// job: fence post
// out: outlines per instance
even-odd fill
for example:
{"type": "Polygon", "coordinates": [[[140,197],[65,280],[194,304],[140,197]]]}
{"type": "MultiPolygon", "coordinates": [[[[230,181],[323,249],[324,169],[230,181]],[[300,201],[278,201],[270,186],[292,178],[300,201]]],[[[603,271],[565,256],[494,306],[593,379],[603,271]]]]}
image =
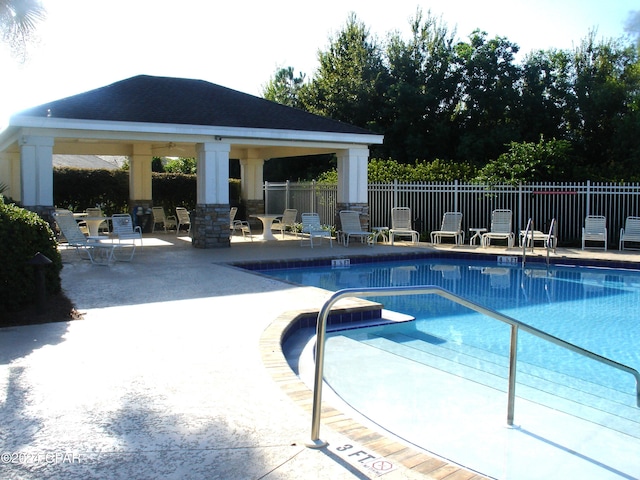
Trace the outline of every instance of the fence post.
{"type": "Polygon", "coordinates": [[[516,228],[516,232],[520,229],[523,224],[524,226],[523,215],[523,191],[522,182],[519,182],[518,187],[518,223],[516,228]]]}
{"type": "Polygon", "coordinates": [[[264,212],[265,214],[270,210],[268,209],[269,203],[269,196],[268,194],[269,190],[268,183],[266,180],[263,185],[264,193],[264,212]]]}
{"type": "Polygon", "coordinates": [[[311,185],[311,200],[312,212],[310,213],[315,213],[317,212],[316,203],[316,195],[315,180],[312,180],[311,185]]]}
{"type": "Polygon", "coordinates": [[[590,215],[590,202],[591,190],[590,186],[591,186],[590,180],[587,180],[586,197],[586,216],[590,215]]]}
{"type": "Polygon", "coordinates": [[[392,208],[398,206],[398,180],[396,179],[394,179],[393,186],[393,201],[392,208]]]}
{"type": "Polygon", "coordinates": [[[290,204],[290,181],[288,180],[286,180],[285,195],[285,209],[288,209],[290,204]]]}
{"type": "Polygon", "coordinates": [[[454,210],[455,212],[459,212],[459,186],[459,182],[456,178],[456,180],[454,180],[454,210]]]}

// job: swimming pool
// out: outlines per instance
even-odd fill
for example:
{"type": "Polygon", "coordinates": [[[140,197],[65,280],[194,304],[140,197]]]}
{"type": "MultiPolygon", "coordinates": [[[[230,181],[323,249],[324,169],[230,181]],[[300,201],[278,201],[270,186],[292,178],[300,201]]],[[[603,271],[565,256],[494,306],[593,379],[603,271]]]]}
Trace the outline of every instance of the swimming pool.
{"type": "MultiPolygon", "coordinates": [[[[379,299],[386,308],[415,316],[415,322],[333,332],[328,336],[325,363],[325,380],[348,404],[389,431],[416,445],[497,478],[505,478],[505,468],[516,478],[539,478],[540,456],[515,463],[509,460],[487,465],[487,459],[499,457],[495,452],[510,450],[509,459],[515,455],[516,445],[523,441],[522,450],[539,452],[566,437],[567,431],[576,432],[583,428],[574,422],[602,425],[608,430],[598,438],[613,434],[640,440],[639,414],[635,402],[635,383],[630,375],[615,371],[522,333],[519,341],[516,423],[528,426],[519,430],[519,435],[496,431],[496,425],[504,426],[509,326],[479,315],[439,297],[409,296],[379,299]],[[555,425],[539,425],[540,408],[571,415],[569,419],[551,420],[555,425]],[[474,427],[466,438],[462,433],[461,424],[474,427]],[[543,433],[560,425],[567,427],[551,434],[543,433]],[[484,436],[500,437],[497,446],[484,436]],[[546,439],[530,445],[532,438],[546,439]]],[[[403,285],[437,285],[582,347],[639,370],[640,364],[638,305],[640,298],[640,272],[631,270],[531,265],[526,267],[489,261],[474,261],[437,258],[407,262],[384,262],[340,268],[323,267],[265,271],[261,272],[291,282],[334,290],[345,288],[403,285]]],[[[596,463],[603,466],[625,451],[624,446],[596,463]]],[[[575,461],[597,458],[599,452],[581,453],[575,461]]],[[[615,475],[610,478],[636,478],[615,475]]]]}

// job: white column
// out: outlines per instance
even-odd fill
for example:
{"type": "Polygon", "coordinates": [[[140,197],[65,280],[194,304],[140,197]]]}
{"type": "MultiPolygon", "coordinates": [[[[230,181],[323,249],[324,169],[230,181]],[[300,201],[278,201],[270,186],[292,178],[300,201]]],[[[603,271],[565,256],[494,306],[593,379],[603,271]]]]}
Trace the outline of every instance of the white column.
{"type": "Polygon", "coordinates": [[[365,148],[354,149],[356,148],[337,152],[337,165],[338,181],[337,200],[338,204],[368,204],[368,187],[367,168],[368,164],[369,150],[365,148]]]}
{"type": "Polygon", "coordinates": [[[216,143],[197,144],[197,204],[229,204],[229,160],[230,144],[216,143]]]}
{"type": "Polygon", "coordinates": [[[52,137],[30,136],[23,136],[20,140],[20,179],[21,201],[24,207],[45,206],[53,206],[53,150],[54,140],[52,137]]]}
{"type": "Polygon", "coordinates": [[[153,157],[150,144],[134,144],[132,154],[130,158],[129,179],[129,196],[133,206],[138,201],[143,201],[148,202],[152,200],[152,159],[153,157]]]}
{"type": "Polygon", "coordinates": [[[257,200],[262,201],[263,197],[263,173],[264,159],[260,158],[246,158],[240,159],[241,175],[241,197],[245,200],[257,200]]]}

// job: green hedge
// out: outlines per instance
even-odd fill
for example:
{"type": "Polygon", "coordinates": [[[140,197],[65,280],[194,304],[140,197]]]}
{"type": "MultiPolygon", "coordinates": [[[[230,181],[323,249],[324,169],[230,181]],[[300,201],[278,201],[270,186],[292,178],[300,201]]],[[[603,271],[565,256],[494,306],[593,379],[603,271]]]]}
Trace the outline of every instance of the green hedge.
{"type": "MultiPolygon", "coordinates": [[[[129,206],[129,171],[119,170],[114,171],[70,168],[55,168],[54,173],[54,204],[60,208],[67,208],[73,211],[83,211],[87,208],[100,204],[107,215],[118,213],[129,212],[133,206],[129,206]]],[[[196,175],[192,174],[170,173],[152,173],[152,192],[154,205],[164,207],[166,212],[175,212],[175,207],[182,206],[190,210],[195,209],[197,185],[196,175]]],[[[239,180],[229,179],[230,204],[238,206],[240,197],[240,185],[239,180]]]]}
{"type": "Polygon", "coordinates": [[[46,290],[50,294],[56,294],[60,292],[61,288],[60,272],[62,268],[62,262],[57,247],[55,236],[48,223],[35,213],[29,211],[12,204],[6,204],[0,195],[0,254],[0,311],[14,311],[36,301],[36,295],[34,269],[28,262],[39,252],[51,260],[52,264],[44,267],[45,273],[46,290]]]}

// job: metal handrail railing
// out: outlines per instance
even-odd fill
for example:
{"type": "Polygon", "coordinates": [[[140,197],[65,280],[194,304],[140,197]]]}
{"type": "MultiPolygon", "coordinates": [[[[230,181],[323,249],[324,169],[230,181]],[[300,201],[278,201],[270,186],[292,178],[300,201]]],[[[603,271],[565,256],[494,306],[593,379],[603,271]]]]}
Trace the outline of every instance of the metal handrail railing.
{"type": "Polygon", "coordinates": [[[555,244],[556,246],[557,239],[555,233],[556,220],[554,217],[551,222],[546,244],[546,263],[549,267],[550,260],[549,253],[551,248],[553,248],[555,254],[556,249],[555,244]]]}
{"type": "Polygon", "coordinates": [[[636,383],[636,404],[640,408],[640,373],[633,368],[579,347],[491,309],[475,303],[437,286],[430,285],[409,287],[376,287],[360,289],[354,288],[345,289],[335,292],[324,304],[318,314],[317,325],[315,374],[313,392],[313,403],[311,441],[308,446],[312,448],[318,448],[328,445],[319,438],[320,430],[323,375],[326,337],[326,326],[329,313],[333,305],[342,298],[426,294],[435,294],[459,304],[477,312],[511,325],[508,388],[507,424],[513,426],[515,395],[517,340],[519,329],[564,348],[634,376],[636,383]]]}
{"type": "MultiPolygon", "coordinates": [[[[522,265],[523,269],[525,267],[526,259],[526,249],[529,238],[528,239],[529,232],[533,230],[533,222],[532,218],[529,218],[527,224],[524,234],[522,238],[523,250],[522,261],[522,265]]],[[[532,246],[533,244],[533,238],[532,239],[532,246]]],[[[533,236],[533,232],[532,235],[533,236]]]]}

